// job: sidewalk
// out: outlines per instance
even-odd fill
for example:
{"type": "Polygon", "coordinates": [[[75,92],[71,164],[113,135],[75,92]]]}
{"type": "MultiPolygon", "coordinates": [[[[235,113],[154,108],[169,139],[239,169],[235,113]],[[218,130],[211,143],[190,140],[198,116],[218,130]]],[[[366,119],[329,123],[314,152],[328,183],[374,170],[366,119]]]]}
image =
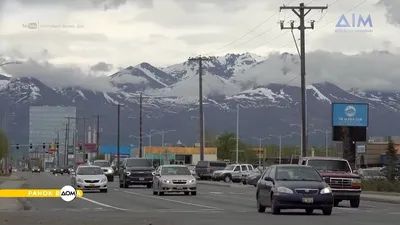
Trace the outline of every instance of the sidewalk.
{"type": "MultiPolygon", "coordinates": [[[[4,177],[0,177],[0,189],[16,189],[21,187],[25,182],[24,180],[23,180],[19,177],[15,175],[10,175],[12,176],[4,177]]],[[[6,210],[8,211],[19,210],[23,209],[23,207],[20,200],[16,198],[0,198],[0,211],[6,210]]]]}
{"type": "MultiPolygon", "coordinates": [[[[368,201],[380,202],[385,203],[400,204],[400,193],[380,192],[372,192],[366,191],[361,193],[361,200],[368,201]]],[[[225,187],[238,188],[254,188],[254,186],[250,185],[243,185],[240,183],[229,183],[213,181],[208,181],[198,180],[197,183],[199,184],[213,186],[225,187]]]]}

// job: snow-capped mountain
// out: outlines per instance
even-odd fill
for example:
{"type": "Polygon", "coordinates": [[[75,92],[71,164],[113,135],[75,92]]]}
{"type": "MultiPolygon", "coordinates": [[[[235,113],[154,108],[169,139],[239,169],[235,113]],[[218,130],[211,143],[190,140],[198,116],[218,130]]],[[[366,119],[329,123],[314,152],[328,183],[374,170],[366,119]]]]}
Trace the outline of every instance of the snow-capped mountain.
{"type": "MultiPolygon", "coordinates": [[[[175,133],[168,133],[166,142],[174,143],[179,139],[189,146],[198,139],[198,64],[194,61],[187,61],[164,68],[158,68],[146,63],[128,67],[109,76],[110,83],[117,89],[113,92],[102,92],[74,87],[60,88],[47,86],[42,81],[32,77],[12,78],[0,75],[0,104],[17,115],[7,120],[13,120],[9,128],[14,142],[25,143],[28,139],[28,106],[49,105],[76,106],[78,115],[91,118],[93,114],[101,114],[103,118],[101,124],[103,130],[101,143],[113,145],[116,141],[116,104],[122,104],[121,123],[122,144],[137,144],[137,140],[128,137],[138,134],[139,92],[144,91],[143,105],[145,118],[143,122],[144,132],[148,132],[152,129],[175,129],[175,133]]],[[[204,95],[206,130],[217,134],[229,130],[234,131],[236,126],[236,105],[240,103],[240,133],[244,141],[251,142],[249,137],[299,132],[298,128],[289,126],[289,124],[300,124],[300,88],[289,84],[279,84],[272,81],[263,83],[258,80],[249,78],[254,74],[263,71],[262,66],[271,64],[278,65],[272,73],[295,74],[294,68],[298,63],[297,56],[283,53],[279,61],[269,62],[265,58],[249,53],[244,54],[230,54],[204,62],[203,88],[204,95]]],[[[370,123],[369,134],[376,136],[395,135],[400,124],[397,115],[400,110],[400,93],[376,92],[360,91],[355,89],[345,90],[332,83],[323,82],[307,85],[308,121],[319,129],[329,129],[331,125],[331,102],[364,102],[370,104],[370,123]]],[[[324,143],[323,134],[310,137],[312,142],[324,143]]],[[[286,142],[298,144],[299,139],[294,137],[286,142]]],[[[156,145],[159,140],[154,136],[152,144],[156,145]]],[[[0,110],[0,117],[4,117],[4,110],[0,110]]]]}

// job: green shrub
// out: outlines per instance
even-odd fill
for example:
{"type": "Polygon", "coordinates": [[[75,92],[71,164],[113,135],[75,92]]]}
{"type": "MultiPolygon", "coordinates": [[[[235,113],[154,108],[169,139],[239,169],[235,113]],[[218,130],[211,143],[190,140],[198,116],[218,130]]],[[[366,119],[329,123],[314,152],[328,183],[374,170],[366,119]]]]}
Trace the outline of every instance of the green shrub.
{"type": "Polygon", "coordinates": [[[397,181],[379,180],[365,180],[367,181],[362,181],[361,186],[362,190],[365,191],[385,192],[396,192],[400,193],[400,181],[396,180],[397,181]]]}

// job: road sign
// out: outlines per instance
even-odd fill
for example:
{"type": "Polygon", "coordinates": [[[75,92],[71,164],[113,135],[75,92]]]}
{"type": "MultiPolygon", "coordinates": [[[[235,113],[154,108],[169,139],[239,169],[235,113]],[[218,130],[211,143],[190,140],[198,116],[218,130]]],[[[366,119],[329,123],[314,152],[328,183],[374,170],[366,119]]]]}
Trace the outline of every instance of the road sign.
{"type": "Polygon", "coordinates": [[[356,147],[356,150],[358,154],[362,154],[366,153],[366,149],[365,145],[360,145],[356,147]]]}
{"type": "Polygon", "coordinates": [[[87,153],[93,153],[97,152],[97,144],[88,143],[84,144],[84,145],[87,153]]]}

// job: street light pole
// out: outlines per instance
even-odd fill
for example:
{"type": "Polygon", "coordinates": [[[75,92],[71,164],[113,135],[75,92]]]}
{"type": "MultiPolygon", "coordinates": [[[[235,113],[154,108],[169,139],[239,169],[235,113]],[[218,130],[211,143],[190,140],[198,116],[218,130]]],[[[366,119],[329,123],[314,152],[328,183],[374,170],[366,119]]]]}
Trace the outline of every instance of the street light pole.
{"type": "MultiPolygon", "coordinates": [[[[259,160],[258,166],[261,166],[261,156],[260,158],[261,149],[262,141],[268,139],[270,139],[270,137],[261,138],[257,137],[253,137],[251,138],[259,141],[259,152],[258,156],[259,160]]],[[[263,166],[265,163],[265,154],[263,150],[263,166]]]]}
{"type": "Polygon", "coordinates": [[[329,154],[328,153],[328,137],[329,133],[330,133],[332,132],[327,129],[323,130],[319,129],[315,129],[315,131],[320,132],[325,134],[325,150],[326,156],[327,158],[329,154]]]}
{"type": "Polygon", "coordinates": [[[270,137],[274,137],[279,139],[279,164],[281,164],[282,158],[282,139],[287,137],[291,137],[293,135],[289,134],[287,135],[283,135],[279,134],[281,135],[270,135],[270,137]]]}

